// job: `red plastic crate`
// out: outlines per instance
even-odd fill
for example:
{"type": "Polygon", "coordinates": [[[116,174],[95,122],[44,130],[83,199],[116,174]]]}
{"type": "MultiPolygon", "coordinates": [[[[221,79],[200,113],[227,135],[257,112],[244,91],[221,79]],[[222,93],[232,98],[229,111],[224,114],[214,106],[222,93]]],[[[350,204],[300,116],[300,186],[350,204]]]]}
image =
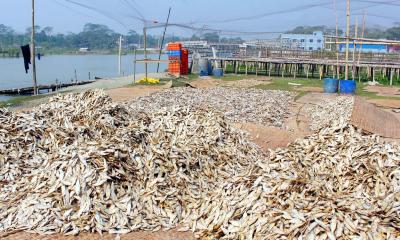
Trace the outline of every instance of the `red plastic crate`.
{"type": "Polygon", "coordinates": [[[176,50],[180,51],[182,48],[182,44],[180,43],[169,43],[167,47],[167,50],[172,51],[176,51],[176,50]]]}

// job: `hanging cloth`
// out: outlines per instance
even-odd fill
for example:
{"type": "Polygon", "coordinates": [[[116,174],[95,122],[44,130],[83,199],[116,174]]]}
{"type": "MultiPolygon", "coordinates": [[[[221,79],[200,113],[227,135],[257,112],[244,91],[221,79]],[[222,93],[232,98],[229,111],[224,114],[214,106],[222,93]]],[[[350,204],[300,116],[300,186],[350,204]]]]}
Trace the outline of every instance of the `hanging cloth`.
{"type": "Polygon", "coordinates": [[[21,46],[22,54],[23,55],[25,70],[27,74],[29,69],[29,64],[31,64],[31,56],[30,45],[23,45],[25,46],[21,46]]]}

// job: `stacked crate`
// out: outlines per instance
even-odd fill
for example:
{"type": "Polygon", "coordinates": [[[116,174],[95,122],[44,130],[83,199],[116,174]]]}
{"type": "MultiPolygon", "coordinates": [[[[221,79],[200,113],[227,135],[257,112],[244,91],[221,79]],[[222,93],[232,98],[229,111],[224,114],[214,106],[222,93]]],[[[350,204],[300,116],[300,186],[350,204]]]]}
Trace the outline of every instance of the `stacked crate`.
{"type": "Polygon", "coordinates": [[[169,43],[167,47],[169,61],[169,65],[168,69],[169,73],[173,74],[184,75],[188,74],[189,71],[188,66],[188,50],[183,48],[181,43],[169,43]]]}
{"type": "Polygon", "coordinates": [[[183,48],[181,52],[181,74],[183,75],[187,75],[189,72],[189,61],[188,63],[189,59],[188,57],[189,55],[189,51],[187,49],[183,48]]]}
{"type": "Polygon", "coordinates": [[[180,62],[182,45],[179,43],[169,43],[167,47],[169,62],[169,73],[174,74],[180,74],[181,69],[180,68],[180,62]]]}

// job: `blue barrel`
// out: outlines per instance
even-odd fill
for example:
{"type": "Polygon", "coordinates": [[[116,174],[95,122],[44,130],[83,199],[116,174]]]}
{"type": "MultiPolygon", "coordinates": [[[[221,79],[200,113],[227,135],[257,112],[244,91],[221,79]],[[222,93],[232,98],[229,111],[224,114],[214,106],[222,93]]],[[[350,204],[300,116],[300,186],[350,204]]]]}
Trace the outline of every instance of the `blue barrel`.
{"type": "Polygon", "coordinates": [[[325,78],[324,81],[324,92],[327,93],[337,93],[338,91],[339,80],[337,79],[329,78],[325,78]]]}
{"type": "Polygon", "coordinates": [[[340,80],[340,93],[343,94],[354,94],[356,90],[356,81],[352,80],[340,80]]]}
{"type": "Polygon", "coordinates": [[[208,76],[209,74],[209,63],[207,59],[203,59],[203,58],[199,60],[199,75],[202,76],[208,76]]]}
{"type": "Polygon", "coordinates": [[[221,68],[217,68],[213,69],[213,75],[217,77],[222,77],[223,75],[223,69],[221,68]]]}
{"type": "Polygon", "coordinates": [[[213,74],[213,67],[211,61],[208,61],[208,73],[209,75],[213,74]]]}

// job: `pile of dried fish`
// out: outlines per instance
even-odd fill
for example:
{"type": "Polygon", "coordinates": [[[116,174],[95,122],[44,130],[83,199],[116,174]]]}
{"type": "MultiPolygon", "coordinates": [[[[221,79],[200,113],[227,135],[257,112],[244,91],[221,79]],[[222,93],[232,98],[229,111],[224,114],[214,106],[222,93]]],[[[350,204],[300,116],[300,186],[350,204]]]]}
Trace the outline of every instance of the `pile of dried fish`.
{"type": "Polygon", "coordinates": [[[253,87],[258,85],[272,83],[272,82],[267,80],[253,79],[245,79],[241,80],[229,81],[225,81],[220,85],[223,86],[231,87],[244,88],[248,88],[253,87]]]}
{"type": "Polygon", "coordinates": [[[346,124],[325,129],[316,134],[291,144],[288,148],[272,151],[269,161],[258,161],[248,174],[235,176],[217,191],[216,195],[193,207],[191,216],[186,222],[186,229],[195,229],[200,230],[197,236],[221,239],[400,239],[400,145],[380,144],[378,138],[373,136],[364,136],[350,125],[346,124]]]}
{"type": "Polygon", "coordinates": [[[244,139],[242,133],[232,128],[221,115],[209,110],[175,107],[160,110],[153,113],[137,113],[128,107],[115,104],[102,92],[97,91],[55,97],[50,102],[26,113],[16,113],[1,110],[0,119],[0,177],[2,181],[0,192],[0,231],[20,229],[49,234],[51,233],[76,234],[82,231],[91,231],[117,233],[125,233],[139,229],[152,230],[176,227],[178,223],[190,213],[191,207],[206,198],[224,181],[235,173],[242,166],[249,165],[262,156],[256,147],[244,139]]]}
{"type": "Polygon", "coordinates": [[[217,87],[218,88],[202,89],[180,88],[175,88],[165,91],[153,94],[151,96],[139,98],[132,103],[137,109],[150,112],[155,111],[162,107],[175,105],[184,106],[202,106],[208,108],[212,108],[222,112],[230,121],[237,122],[246,122],[259,123],[270,126],[282,127],[284,120],[289,114],[289,108],[296,95],[290,92],[270,90],[248,89],[217,87]]]}
{"type": "Polygon", "coordinates": [[[283,149],[278,149],[265,156],[239,132],[229,125],[224,116],[208,109],[173,106],[153,112],[139,112],[134,106],[113,104],[101,90],[60,96],[28,113],[15,113],[0,109],[0,231],[25,230],[48,234],[53,233],[76,234],[81,231],[119,233],[125,233],[139,229],[150,230],[167,229],[179,226],[183,230],[193,230],[199,238],[211,239],[398,239],[400,235],[400,146],[381,143],[378,137],[365,135],[342,120],[306,138],[298,140],[283,149]]]}
{"type": "Polygon", "coordinates": [[[339,96],[334,99],[330,98],[325,99],[321,103],[312,106],[307,109],[310,114],[311,118],[310,128],[314,131],[317,131],[323,128],[329,127],[333,125],[342,124],[346,122],[350,119],[353,110],[354,102],[354,96],[339,96]]]}

